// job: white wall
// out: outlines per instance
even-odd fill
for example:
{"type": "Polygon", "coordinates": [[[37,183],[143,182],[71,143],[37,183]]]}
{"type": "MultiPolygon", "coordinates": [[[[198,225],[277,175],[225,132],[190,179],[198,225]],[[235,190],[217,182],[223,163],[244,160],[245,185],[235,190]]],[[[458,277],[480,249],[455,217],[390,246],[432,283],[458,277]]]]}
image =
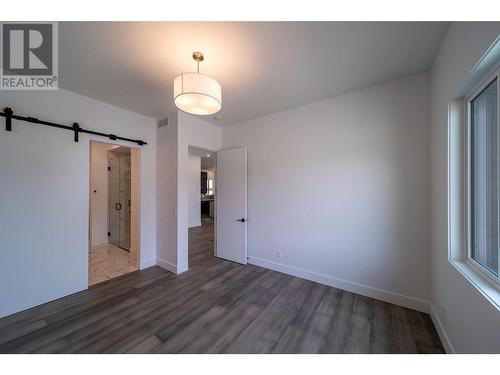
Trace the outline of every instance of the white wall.
{"type": "Polygon", "coordinates": [[[188,235],[189,213],[189,145],[211,151],[216,151],[220,149],[221,139],[221,129],[208,122],[180,111],[169,117],[169,125],[158,129],[158,204],[159,208],[158,215],[158,245],[157,264],[171,272],[180,273],[187,271],[188,267],[188,235]]]}
{"type": "Polygon", "coordinates": [[[189,198],[188,219],[188,223],[189,228],[199,226],[201,225],[201,195],[200,191],[201,181],[201,157],[193,155],[189,155],[189,198]]]}
{"type": "MultiPolygon", "coordinates": [[[[79,143],[74,143],[72,132],[13,121],[13,132],[7,133],[2,120],[0,128],[0,239],[0,317],[88,288],[89,182],[89,139],[108,141],[100,137],[81,134],[79,143]]],[[[17,113],[60,123],[70,124],[76,121],[83,127],[99,131],[116,133],[126,137],[145,139],[149,144],[141,148],[141,238],[141,268],[153,265],[156,253],[156,125],[154,120],[104,103],[63,90],[47,92],[0,91],[0,103],[11,108],[17,113]]]]}
{"type": "Polygon", "coordinates": [[[109,150],[117,146],[104,143],[92,142],[91,146],[90,189],[90,220],[91,229],[90,233],[91,241],[91,246],[97,246],[108,243],[108,170],[108,160],[107,155],[109,150]]]}
{"type": "Polygon", "coordinates": [[[433,317],[444,343],[450,351],[475,353],[500,352],[500,312],[451,265],[448,259],[448,209],[447,178],[448,174],[447,155],[448,151],[447,146],[448,105],[453,93],[500,33],[500,23],[454,23],[450,27],[434,63],[431,74],[431,157],[432,227],[431,256],[431,301],[433,309],[433,317]]]}
{"type": "Polygon", "coordinates": [[[160,266],[176,273],[177,255],[177,206],[178,172],[178,113],[174,112],[168,118],[168,125],[157,129],[157,154],[158,158],[157,167],[157,178],[158,182],[157,195],[158,208],[157,213],[157,259],[156,263],[160,266]]]}
{"type": "Polygon", "coordinates": [[[203,169],[201,170],[207,173],[207,179],[210,180],[215,180],[215,172],[211,169],[203,169]]]}
{"type": "Polygon", "coordinates": [[[428,75],[422,74],[410,77],[223,128],[222,147],[248,146],[248,251],[250,262],[311,279],[341,288],[425,311],[429,294],[429,143],[428,120],[428,75]],[[281,251],[281,257],[276,257],[276,251],[281,251]]]}

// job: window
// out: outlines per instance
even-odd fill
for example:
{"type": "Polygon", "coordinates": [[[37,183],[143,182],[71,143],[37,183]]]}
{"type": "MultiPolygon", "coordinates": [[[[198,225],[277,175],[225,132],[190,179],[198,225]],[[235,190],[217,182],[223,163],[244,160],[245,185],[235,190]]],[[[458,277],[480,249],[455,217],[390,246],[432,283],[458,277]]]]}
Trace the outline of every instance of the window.
{"type": "Polygon", "coordinates": [[[213,179],[209,179],[208,182],[208,195],[214,195],[214,181],[213,179]]]}
{"type": "Polygon", "coordinates": [[[499,74],[498,70],[491,76],[467,99],[468,118],[468,198],[468,240],[467,261],[493,280],[499,282],[500,210],[499,204],[500,192],[500,134],[498,113],[499,109],[499,74]]]}

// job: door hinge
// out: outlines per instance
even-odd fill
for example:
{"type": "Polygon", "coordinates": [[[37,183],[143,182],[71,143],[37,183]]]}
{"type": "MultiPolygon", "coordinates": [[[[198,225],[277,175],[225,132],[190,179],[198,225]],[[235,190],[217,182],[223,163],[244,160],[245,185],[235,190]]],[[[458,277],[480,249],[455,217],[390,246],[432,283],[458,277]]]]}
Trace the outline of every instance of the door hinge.
{"type": "Polygon", "coordinates": [[[109,167],[108,165],[107,170],[110,171],[111,169],[110,165],[109,167]]]}

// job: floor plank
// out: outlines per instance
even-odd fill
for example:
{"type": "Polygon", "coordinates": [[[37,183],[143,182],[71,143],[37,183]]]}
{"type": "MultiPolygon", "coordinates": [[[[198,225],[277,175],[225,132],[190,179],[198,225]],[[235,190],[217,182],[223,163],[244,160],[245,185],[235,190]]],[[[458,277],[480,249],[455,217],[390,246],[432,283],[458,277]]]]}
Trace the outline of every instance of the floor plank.
{"type": "Polygon", "coordinates": [[[241,265],[213,257],[214,236],[212,220],[204,217],[202,226],[189,230],[189,271],[177,276],[156,266],[125,277],[25,311],[0,319],[0,353],[445,353],[429,315],[252,265],[241,265]]]}

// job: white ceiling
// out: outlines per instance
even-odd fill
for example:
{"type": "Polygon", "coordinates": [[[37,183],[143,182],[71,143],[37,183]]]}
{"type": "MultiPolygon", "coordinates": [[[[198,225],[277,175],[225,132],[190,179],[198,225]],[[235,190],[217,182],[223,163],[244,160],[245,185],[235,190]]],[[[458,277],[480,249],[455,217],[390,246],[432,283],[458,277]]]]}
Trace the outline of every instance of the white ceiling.
{"type": "Polygon", "coordinates": [[[189,146],[188,151],[189,155],[192,155],[197,156],[201,158],[201,168],[204,169],[211,169],[215,168],[216,162],[215,163],[216,157],[216,153],[206,150],[198,148],[191,146],[189,146]]]}
{"type": "Polygon", "coordinates": [[[193,50],[203,51],[206,60],[201,65],[201,71],[217,79],[223,87],[223,99],[222,120],[216,121],[211,117],[206,119],[221,125],[231,124],[294,107],[429,69],[447,29],[448,23],[416,22],[397,23],[393,22],[222,22],[200,23],[162,22],[117,23],[113,22],[66,22],[59,25],[59,45],[60,87],[159,119],[175,110],[172,100],[173,78],[180,73],[195,70],[195,64],[191,57],[193,50]]]}
{"type": "Polygon", "coordinates": [[[210,169],[214,170],[216,166],[215,159],[216,158],[201,158],[201,169],[208,170],[206,169],[210,169]]]}

